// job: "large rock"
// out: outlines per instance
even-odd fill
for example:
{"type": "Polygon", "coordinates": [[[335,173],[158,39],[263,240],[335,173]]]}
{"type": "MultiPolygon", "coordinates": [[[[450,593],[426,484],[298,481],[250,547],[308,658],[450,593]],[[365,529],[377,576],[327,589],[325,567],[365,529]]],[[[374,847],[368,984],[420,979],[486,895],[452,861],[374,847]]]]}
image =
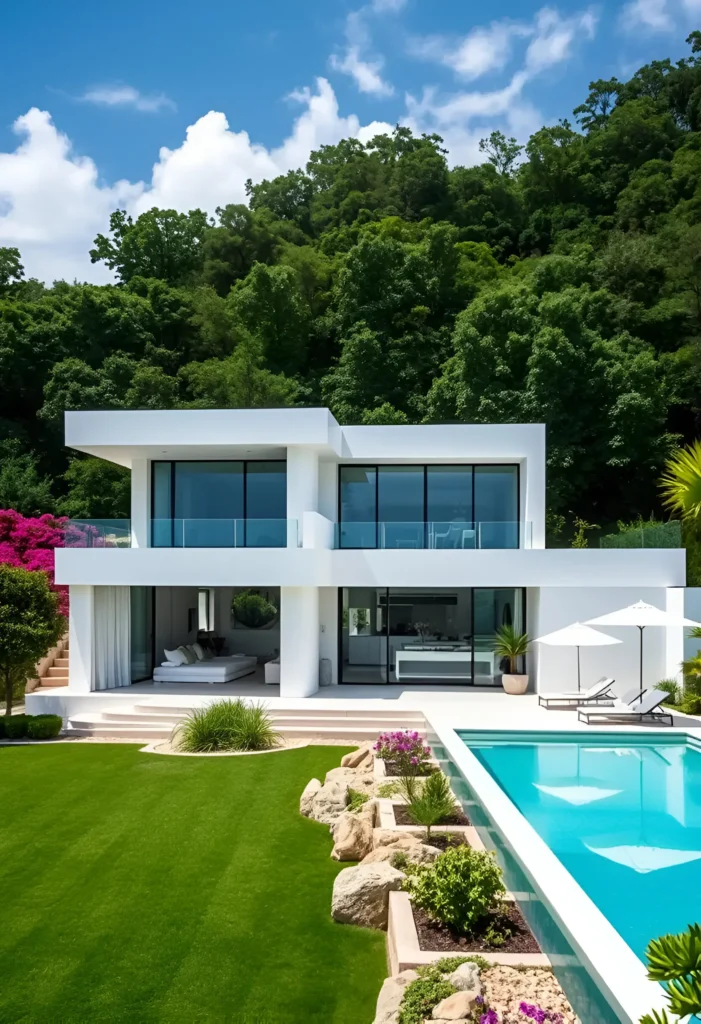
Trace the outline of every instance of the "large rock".
{"type": "Polygon", "coordinates": [[[373,848],[377,848],[381,847],[394,845],[401,842],[411,842],[420,843],[420,839],[410,833],[390,829],[376,828],[373,831],[373,848]]]}
{"type": "Polygon", "coordinates": [[[374,756],[371,744],[363,744],[357,750],[343,756],[341,763],[341,767],[346,768],[356,769],[361,767],[366,769],[373,765],[374,756]]]}
{"type": "Polygon", "coordinates": [[[432,1011],[432,1019],[443,1021],[455,1021],[469,1019],[473,1011],[478,1005],[476,999],[481,993],[477,992],[458,991],[437,1004],[432,1011]]]}
{"type": "Polygon", "coordinates": [[[345,812],[348,798],[348,785],[342,780],[332,780],[324,783],[316,793],[313,799],[309,816],[315,820],[330,825],[334,823],[341,814],[345,812]]]}
{"type": "Polygon", "coordinates": [[[482,988],[480,980],[480,971],[477,964],[468,962],[460,965],[453,973],[448,976],[447,980],[459,991],[475,992],[477,995],[481,994],[482,988]]]}
{"type": "Polygon", "coordinates": [[[306,786],[300,798],[300,814],[306,817],[310,816],[314,799],[317,793],[322,787],[320,780],[313,778],[306,786]]]}
{"type": "Polygon", "coordinates": [[[344,782],[349,787],[357,791],[366,793],[369,795],[374,795],[375,787],[375,780],[372,771],[363,771],[355,769],[343,767],[338,767],[328,771],[325,778],[325,783],[333,781],[344,782]]]}
{"type": "Polygon", "coordinates": [[[393,845],[378,847],[372,850],[362,860],[362,864],[374,863],[391,862],[398,853],[403,853],[409,862],[416,864],[422,864],[431,863],[442,853],[438,848],[426,845],[419,841],[409,842],[406,837],[393,845]]]}
{"type": "Polygon", "coordinates": [[[332,896],[332,916],[336,921],[370,927],[387,929],[389,893],[400,889],[405,876],[402,872],[385,863],[378,864],[360,865],[342,870],[335,879],[332,896]]]}
{"type": "Polygon", "coordinates": [[[375,1018],[373,1024],[397,1024],[399,1011],[406,987],[420,975],[414,970],[408,969],[393,977],[387,978],[384,982],[377,1001],[375,1018]]]}
{"type": "Polygon", "coordinates": [[[330,856],[337,861],[360,861],[372,850],[372,824],[367,818],[351,812],[346,812],[339,817],[333,827],[334,846],[330,856]]]}

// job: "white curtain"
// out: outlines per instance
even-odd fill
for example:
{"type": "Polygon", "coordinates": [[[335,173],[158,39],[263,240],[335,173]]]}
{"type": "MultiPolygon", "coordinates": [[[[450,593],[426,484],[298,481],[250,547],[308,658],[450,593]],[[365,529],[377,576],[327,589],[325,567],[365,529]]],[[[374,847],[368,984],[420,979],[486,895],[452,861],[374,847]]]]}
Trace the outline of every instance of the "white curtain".
{"type": "Polygon", "coordinates": [[[96,586],[94,593],[95,648],[95,690],[102,690],[115,687],[129,686],[131,682],[130,651],[130,588],[119,586],[96,586]]]}

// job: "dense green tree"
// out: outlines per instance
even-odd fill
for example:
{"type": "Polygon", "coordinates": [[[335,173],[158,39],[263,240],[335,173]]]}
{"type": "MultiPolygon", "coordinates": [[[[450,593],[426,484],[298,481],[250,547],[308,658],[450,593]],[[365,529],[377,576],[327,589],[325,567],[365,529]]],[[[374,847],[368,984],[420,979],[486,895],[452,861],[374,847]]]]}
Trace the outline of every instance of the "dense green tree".
{"type": "Polygon", "coordinates": [[[58,612],[58,595],[51,591],[47,574],[0,563],[0,686],[5,703],[5,715],[11,715],[14,695],[19,693],[28,676],[32,675],[35,664],[56,644],[65,627],[65,619],[58,612]]]}
{"type": "Polygon", "coordinates": [[[36,457],[31,453],[22,450],[21,444],[16,439],[10,439],[0,443],[0,509],[13,509],[25,516],[31,517],[54,511],[56,506],[55,498],[52,492],[52,482],[49,476],[41,474],[36,457]]]}
{"type": "Polygon", "coordinates": [[[122,210],[115,211],[110,218],[110,237],[99,234],[90,253],[92,263],[103,262],[116,273],[119,280],[125,284],[135,277],[157,278],[171,285],[181,284],[191,279],[193,273],[201,267],[203,259],[203,239],[209,223],[205,214],[197,209],[186,214],[171,210],[151,209],[134,220],[122,210]]]}
{"type": "Polygon", "coordinates": [[[72,459],[64,476],[64,480],[68,488],[67,493],[59,503],[59,513],[73,518],[115,519],[130,516],[130,504],[131,480],[129,470],[123,467],[99,458],[86,457],[72,459]]]}

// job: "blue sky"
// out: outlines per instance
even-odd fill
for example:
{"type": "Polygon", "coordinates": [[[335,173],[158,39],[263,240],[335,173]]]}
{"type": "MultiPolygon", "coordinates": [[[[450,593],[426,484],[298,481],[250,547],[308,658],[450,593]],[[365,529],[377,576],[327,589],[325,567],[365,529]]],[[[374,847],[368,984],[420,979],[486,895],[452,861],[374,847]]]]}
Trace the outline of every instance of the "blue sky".
{"type": "Polygon", "coordinates": [[[684,36],[701,24],[701,0],[632,0],[616,3],[519,3],[509,0],[487,5],[421,0],[368,0],[367,4],[326,0],[266,0],[256,3],[123,1],[119,6],[76,0],[64,5],[30,0],[7,5],[2,17],[0,76],[0,245],[18,245],[29,273],[51,281],[55,277],[106,280],[104,269],[90,265],[87,251],[97,230],[105,230],[110,210],[120,205],[137,214],[153,205],[212,209],[222,202],[243,200],[245,179],[266,177],[303,164],[311,148],[350,134],[364,138],[398,121],[445,136],[452,164],[479,160],[478,139],[496,127],[524,141],[538,126],[570,115],[593,77],[625,76],[650,59],[685,54],[684,36]]]}

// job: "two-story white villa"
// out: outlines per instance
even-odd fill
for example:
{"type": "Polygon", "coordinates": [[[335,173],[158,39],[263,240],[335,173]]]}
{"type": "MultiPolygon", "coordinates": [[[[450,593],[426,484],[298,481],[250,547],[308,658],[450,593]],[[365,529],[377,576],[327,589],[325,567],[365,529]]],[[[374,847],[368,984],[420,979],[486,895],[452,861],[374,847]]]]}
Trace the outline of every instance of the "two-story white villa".
{"type": "MultiPolygon", "coordinates": [[[[227,658],[228,670],[218,658],[216,681],[260,683],[261,692],[296,698],[314,694],[321,684],[383,687],[500,687],[502,666],[491,649],[495,630],[505,623],[521,627],[534,637],[641,600],[682,614],[686,553],[680,549],[547,549],[545,545],[545,427],[541,425],[340,426],[327,409],[67,412],[66,445],[131,469],[131,519],[122,523],[75,525],[78,546],[56,551],[56,580],[70,587],[70,669],[62,706],[70,710],[70,699],[155,679],[207,681],[207,662],[178,674],[165,652],[205,639],[227,658]],[[279,691],[264,687],[267,680],[279,680],[279,691]]],[[[637,682],[638,631],[613,631],[624,643],[590,650],[582,656],[583,686],[604,674],[614,676],[622,689],[637,682]]],[[[574,651],[534,645],[528,659],[532,690],[566,689],[576,683],[574,651]]],[[[677,674],[683,653],[682,629],[647,629],[644,679],[649,684],[677,674]]]]}

